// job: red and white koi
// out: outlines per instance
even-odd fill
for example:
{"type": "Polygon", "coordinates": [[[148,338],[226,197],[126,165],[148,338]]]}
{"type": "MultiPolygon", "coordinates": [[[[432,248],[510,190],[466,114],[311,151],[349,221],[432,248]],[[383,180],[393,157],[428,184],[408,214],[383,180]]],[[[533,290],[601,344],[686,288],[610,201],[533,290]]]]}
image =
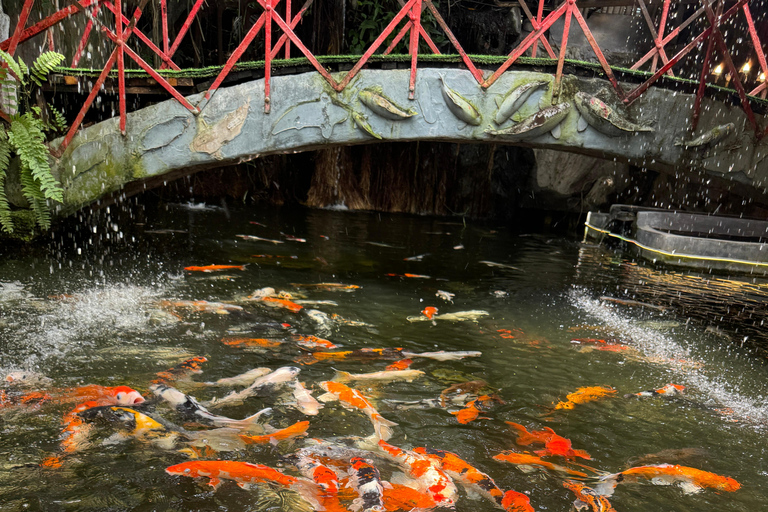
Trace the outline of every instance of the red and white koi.
{"type": "Polygon", "coordinates": [[[384,491],[379,471],[373,464],[371,460],[360,457],[353,457],[350,461],[350,465],[348,472],[350,479],[350,484],[357,492],[359,497],[353,501],[352,511],[369,512],[385,512],[384,501],[383,497],[384,491]]]}
{"type": "Polygon", "coordinates": [[[367,398],[358,391],[339,382],[330,381],[326,381],[319,384],[327,393],[318,398],[322,401],[337,400],[346,408],[359,410],[368,416],[374,427],[376,438],[380,440],[387,440],[393,435],[392,428],[398,424],[386,419],[380,415],[367,398]]]}

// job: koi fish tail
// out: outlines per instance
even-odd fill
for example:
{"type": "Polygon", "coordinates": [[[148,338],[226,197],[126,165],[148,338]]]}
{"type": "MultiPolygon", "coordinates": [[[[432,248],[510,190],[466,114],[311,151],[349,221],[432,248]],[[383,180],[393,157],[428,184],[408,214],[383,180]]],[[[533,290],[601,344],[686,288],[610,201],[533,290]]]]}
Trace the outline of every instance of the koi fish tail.
{"type": "Polygon", "coordinates": [[[314,482],[307,480],[301,479],[291,485],[290,488],[299,494],[302,499],[311,505],[313,510],[318,511],[324,511],[325,507],[322,505],[320,497],[321,491],[319,487],[314,482]]]}
{"type": "Polygon", "coordinates": [[[263,421],[263,417],[267,417],[273,414],[273,409],[269,407],[261,410],[253,415],[240,420],[231,420],[224,422],[227,426],[244,430],[248,430],[256,426],[260,426],[261,421],[263,421]]]}
{"type": "Polygon", "coordinates": [[[584,450],[576,449],[577,450],[573,450],[574,454],[575,457],[579,457],[587,460],[591,460],[591,455],[590,457],[589,453],[584,450]]]}
{"type": "Polygon", "coordinates": [[[336,370],[334,376],[332,380],[338,382],[348,382],[352,380],[351,377],[351,373],[347,372],[336,370]]]}
{"type": "Polygon", "coordinates": [[[620,473],[606,475],[601,477],[599,482],[594,488],[596,493],[602,496],[610,496],[612,495],[622,476],[620,473]]]}
{"type": "Polygon", "coordinates": [[[388,420],[380,416],[377,416],[373,418],[374,429],[376,433],[376,437],[381,440],[386,441],[390,439],[394,433],[392,427],[397,426],[398,423],[388,420]]]}

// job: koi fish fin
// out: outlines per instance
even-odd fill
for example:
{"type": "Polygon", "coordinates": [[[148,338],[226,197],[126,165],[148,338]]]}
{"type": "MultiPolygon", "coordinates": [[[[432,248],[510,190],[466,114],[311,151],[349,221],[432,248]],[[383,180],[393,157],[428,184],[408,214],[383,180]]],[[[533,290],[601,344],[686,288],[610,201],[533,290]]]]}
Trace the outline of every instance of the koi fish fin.
{"type": "Polygon", "coordinates": [[[317,399],[318,400],[324,403],[325,403],[338,400],[338,397],[334,394],[329,392],[318,396],[317,399]]]}
{"type": "Polygon", "coordinates": [[[311,481],[303,479],[300,479],[289,487],[298,493],[303,500],[310,504],[313,508],[313,510],[320,511],[326,510],[325,508],[321,503],[319,497],[321,491],[317,484],[311,481]]]}
{"type": "Polygon", "coordinates": [[[574,510],[577,512],[590,509],[590,505],[587,503],[579,499],[576,499],[573,503],[574,510]]]}
{"type": "Polygon", "coordinates": [[[243,482],[238,482],[237,485],[241,488],[245,490],[250,490],[252,487],[253,486],[249,483],[243,482]]]}
{"type": "Polygon", "coordinates": [[[594,488],[595,492],[600,495],[605,496],[611,496],[614,492],[615,488],[618,484],[618,477],[619,473],[615,474],[610,474],[606,476],[601,477],[599,482],[594,488]]]}
{"type": "Polygon", "coordinates": [[[498,108],[502,105],[501,104],[499,97],[497,96],[494,100],[497,108],[498,108]]]}
{"type": "Polygon", "coordinates": [[[703,491],[702,487],[698,486],[692,482],[679,482],[679,486],[685,494],[695,494],[703,491]]]}
{"type": "Polygon", "coordinates": [[[215,490],[221,485],[221,480],[215,477],[210,477],[208,484],[209,485],[215,490]]]}
{"type": "Polygon", "coordinates": [[[341,382],[348,382],[353,379],[351,379],[351,374],[348,372],[341,371],[337,370],[334,369],[336,373],[335,374],[333,378],[331,379],[332,381],[341,382]]]}
{"type": "Polygon", "coordinates": [[[588,126],[588,124],[586,120],[583,116],[580,115],[578,121],[577,128],[578,132],[582,132],[586,130],[588,126]]]}
{"type": "Polygon", "coordinates": [[[552,136],[557,140],[559,140],[561,136],[561,131],[560,124],[559,124],[553,128],[551,132],[552,136]]]}
{"type": "Polygon", "coordinates": [[[258,426],[262,417],[270,416],[274,413],[272,407],[268,407],[263,409],[251,416],[245,418],[241,420],[233,420],[225,422],[227,425],[236,428],[240,428],[244,430],[248,430],[254,427],[254,426],[258,426]]]}

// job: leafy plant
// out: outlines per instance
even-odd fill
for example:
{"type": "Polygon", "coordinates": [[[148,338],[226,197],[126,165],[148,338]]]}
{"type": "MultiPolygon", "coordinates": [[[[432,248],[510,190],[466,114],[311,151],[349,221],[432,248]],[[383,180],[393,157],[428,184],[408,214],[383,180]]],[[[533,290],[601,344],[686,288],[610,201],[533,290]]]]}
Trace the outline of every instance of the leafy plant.
{"type": "Polygon", "coordinates": [[[7,174],[13,157],[19,159],[19,177],[22,193],[33,211],[36,223],[43,229],[50,228],[50,211],[47,204],[48,200],[63,202],[63,190],[51,172],[45,132],[61,132],[67,127],[63,114],[48,104],[44,109],[31,103],[34,85],[40,86],[50,72],[64,60],[64,56],[55,52],[45,52],[36,59],[29,69],[20,57],[18,61],[0,49],[0,59],[5,65],[0,70],[0,90],[12,114],[0,126],[0,228],[7,233],[14,232],[10,205],[6,194],[7,174]]]}

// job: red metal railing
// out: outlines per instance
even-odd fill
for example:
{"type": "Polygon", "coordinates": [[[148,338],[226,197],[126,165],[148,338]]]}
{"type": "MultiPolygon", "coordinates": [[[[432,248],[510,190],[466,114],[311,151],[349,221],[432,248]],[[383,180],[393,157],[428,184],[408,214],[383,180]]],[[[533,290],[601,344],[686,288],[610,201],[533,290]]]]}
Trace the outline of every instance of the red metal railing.
{"type": "Polygon", "coordinates": [[[149,0],[141,0],[130,19],[123,14],[122,0],[69,0],[71,4],[29,27],[25,27],[35,0],[25,0],[13,34],[0,47],[12,55],[20,43],[46,31],[51,42],[49,28],[76,14],[83,22],[82,38],[72,59],[72,67],[78,64],[94,27],[113,47],[111,54],[65,138],[55,152],[60,153],[68,146],[111,71],[117,66],[120,130],[124,135],[126,118],[125,56],[149,74],[174,98],[195,115],[200,112],[240,61],[248,48],[263,30],[264,42],[265,114],[270,112],[272,62],[284,47],[284,58],[291,57],[291,43],[299,50],[335,91],[342,91],[392,35],[390,42],[382,52],[388,55],[408,35],[408,50],[410,58],[409,98],[414,99],[420,45],[422,39],[433,54],[441,53],[422,23],[422,16],[428,11],[481,89],[487,89],[526,52],[535,57],[540,44],[550,58],[557,59],[555,78],[555,95],[559,92],[570,35],[574,21],[584,35],[619,99],[628,105],[637,99],[664,75],[675,76],[673,68],[681,69],[683,59],[706,44],[699,74],[699,83],[691,121],[691,130],[696,128],[706,87],[711,83],[710,76],[715,50],[719,53],[748,120],[759,138],[768,133],[757,124],[748,95],[765,97],[767,92],[765,77],[768,73],[768,65],[750,8],[750,0],[703,0],[701,7],[669,31],[671,0],[662,0],[657,22],[649,10],[645,0],[636,0],[636,4],[647,25],[653,47],[630,67],[636,71],[648,65],[651,76],[631,89],[618,81],[579,7],[578,0],[566,0],[545,13],[547,0],[539,0],[535,15],[526,3],[537,0],[517,0],[533,29],[507,56],[504,62],[487,78],[465,51],[431,0],[397,0],[400,6],[394,17],[349,71],[338,81],[323,67],[294,31],[313,1],[307,0],[299,12],[292,13],[291,0],[256,0],[263,11],[233,52],[198,104],[193,106],[165,79],[127,44],[133,35],[159,58],[161,69],[180,69],[173,61],[173,57],[203,5],[204,0],[196,0],[171,44],[166,0],[152,0],[159,3],[161,41],[158,45],[135,27],[149,0]],[[749,40],[763,80],[748,92],[733,59],[721,27],[738,19],[745,24],[749,33],[749,40]],[[680,46],[679,38],[690,31],[697,20],[707,25],[670,58],[667,52],[672,45],[680,46]],[[563,24],[558,55],[547,37],[556,21],[563,19],[563,24]],[[276,30],[281,35],[273,42],[276,30]],[[282,14],[277,11],[283,1],[282,14]]]}

